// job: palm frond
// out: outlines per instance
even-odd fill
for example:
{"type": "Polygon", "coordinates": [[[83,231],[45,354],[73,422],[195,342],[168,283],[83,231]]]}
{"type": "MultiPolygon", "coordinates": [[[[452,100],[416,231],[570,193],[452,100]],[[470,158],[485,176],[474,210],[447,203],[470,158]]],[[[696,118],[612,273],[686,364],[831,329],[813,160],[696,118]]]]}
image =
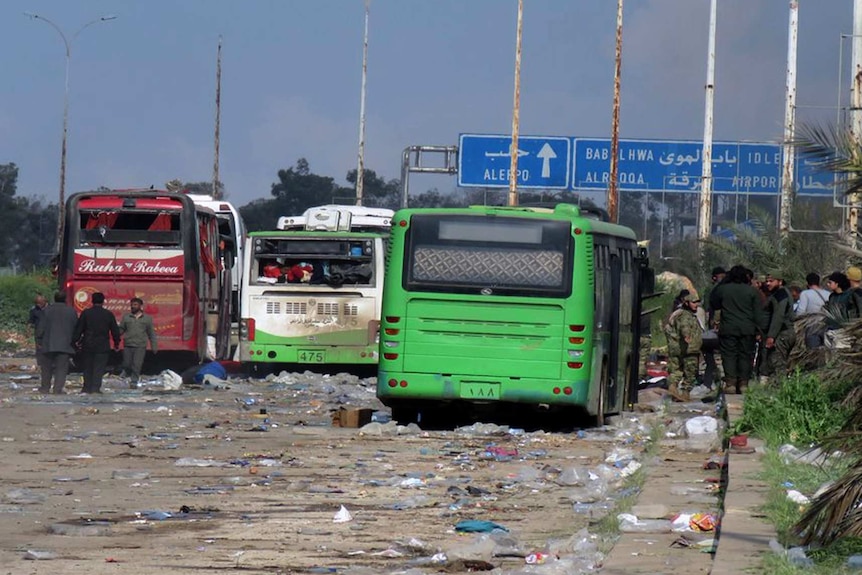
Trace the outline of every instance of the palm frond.
{"type": "Polygon", "coordinates": [[[800,135],[789,143],[795,147],[799,156],[804,159],[817,171],[833,173],[840,177],[836,185],[840,191],[846,194],[862,192],[862,148],[849,130],[841,129],[831,126],[826,127],[816,124],[802,124],[799,129],[800,135]]]}
{"type": "Polygon", "coordinates": [[[862,512],[859,508],[862,503],[862,460],[856,462],[845,474],[813,500],[798,522],[793,526],[793,532],[801,538],[804,545],[815,544],[826,545],[844,537],[862,536],[862,512]]]}

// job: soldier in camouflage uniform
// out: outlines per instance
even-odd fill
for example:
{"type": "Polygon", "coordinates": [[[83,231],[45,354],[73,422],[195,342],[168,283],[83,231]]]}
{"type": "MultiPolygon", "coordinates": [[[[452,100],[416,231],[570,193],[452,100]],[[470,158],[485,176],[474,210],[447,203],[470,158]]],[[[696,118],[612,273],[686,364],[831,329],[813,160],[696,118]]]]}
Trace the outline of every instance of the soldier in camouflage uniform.
{"type": "Polygon", "coordinates": [[[688,401],[690,392],[697,376],[701,349],[703,329],[696,316],[699,300],[695,294],[688,294],[683,297],[681,307],[671,314],[665,327],[665,333],[668,344],[668,391],[674,399],[680,401],[688,401]]]}

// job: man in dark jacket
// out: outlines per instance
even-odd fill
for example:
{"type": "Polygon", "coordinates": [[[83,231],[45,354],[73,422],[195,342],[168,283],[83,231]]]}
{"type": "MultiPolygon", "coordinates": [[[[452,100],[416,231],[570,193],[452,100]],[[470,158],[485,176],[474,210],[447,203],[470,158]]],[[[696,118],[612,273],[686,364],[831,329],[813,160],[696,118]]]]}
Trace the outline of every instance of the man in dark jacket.
{"type": "Polygon", "coordinates": [[[763,375],[769,376],[774,375],[781,377],[787,375],[790,352],[795,342],[795,333],[793,325],[794,317],[793,306],[794,300],[788,288],[783,285],[783,278],[781,273],[775,271],[767,275],[766,282],[768,297],[765,310],[766,314],[763,325],[765,357],[763,375]]]}
{"type": "Polygon", "coordinates": [[[730,270],[725,281],[714,288],[711,299],[716,311],[720,311],[720,315],[716,316],[718,324],[719,345],[725,376],[725,393],[743,393],[751,377],[756,339],[762,322],[762,304],[756,289],[750,285],[750,277],[747,269],[737,264],[730,270]]]}
{"type": "Polygon", "coordinates": [[[70,360],[75,351],[73,344],[77,319],[75,310],[65,304],[66,296],[64,292],[57,292],[54,296],[54,304],[44,307],[35,328],[35,338],[37,342],[37,355],[41,355],[42,359],[40,364],[41,372],[40,393],[47,393],[51,390],[53,377],[53,394],[63,394],[66,377],[68,373],[70,360]]]}
{"type": "Polygon", "coordinates": [[[113,347],[118,349],[120,340],[120,333],[114,314],[103,307],[105,296],[99,292],[92,294],[92,307],[83,311],[75,329],[75,342],[81,340],[84,384],[82,393],[101,393],[102,380],[106,370],[111,348],[110,338],[113,338],[113,347]]]}

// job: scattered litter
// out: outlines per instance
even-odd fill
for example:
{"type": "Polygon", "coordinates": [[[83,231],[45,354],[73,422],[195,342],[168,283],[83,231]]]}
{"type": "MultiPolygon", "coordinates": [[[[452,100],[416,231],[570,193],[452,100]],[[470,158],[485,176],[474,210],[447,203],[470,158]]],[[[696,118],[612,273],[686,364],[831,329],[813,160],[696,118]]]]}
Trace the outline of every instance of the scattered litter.
{"type": "Polygon", "coordinates": [[[28,549],[24,555],[22,559],[29,560],[52,560],[57,558],[58,556],[56,553],[48,551],[28,549]]]}
{"type": "Polygon", "coordinates": [[[810,498],[800,492],[796,490],[787,490],[787,498],[799,505],[806,505],[810,503],[810,498]]]}
{"type": "Polygon", "coordinates": [[[543,565],[548,558],[548,554],[543,552],[538,552],[529,554],[525,558],[525,563],[531,565],[543,565]]]}
{"type": "Polygon", "coordinates": [[[110,534],[111,528],[111,524],[106,521],[83,521],[80,523],[56,523],[49,525],[48,530],[51,534],[66,536],[106,536],[110,534]]]}
{"type": "Polygon", "coordinates": [[[349,522],[353,520],[353,516],[345,506],[341,504],[339,511],[334,515],[333,519],[333,523],[344,523],[349,522]]]}
{"type": "Polygon", "coordinates": [[[694,513],[689,520],[689,526],[692,531],[705,532],[711,532],[715,530],[717,524],[717,520],[715,516],[709,513],[694,513]]]}
{"type": "Polygon", "coordinates": [[[159,376],[162,386],[167,390],[179,390],[182,385],[182,377],[174,371],[168,369],[161,372],[159,376]]]}
{"type": "Polygon", "coordinates": [[[140,480],[144,480],[150,478],[150,473],[146,471],[126,470],[114,470],[112,473],[112,478],[115,479],[140,480]]]}
{"type": "Polygon", "coordinates": [[[455,525],[455,532],[476,533],[488,533],[500,530],[508,533],[509,529],[493,522],[481,520],[463,520],[455,525]]]}
{"type": "Polygon", "coordinates": [[[173,514],[169,512],[158,510],[148,510],[144,511],[136,512],[135,516],[146,520],[157,521],[161,521],[172,518],[173,514]]]}
{"type": "Polygon", "coordinates": [[[671,521],[660,519],[640,519],[634,515],[626,513],[622,513],[617,516],[620,531],[626,533],[668,533],[672,531],[672,526],[671,521]]]}
{"type": "Polygon", "coordinates": [[[209,459],[201,459],[184,457],[179,459],[175,462],[175,466],[182,467],[226,467],[230,464],[226,462],[209,459]]]}
{"type": "Polygon", "coordinates": [[[5,499],[9,504],[22,505],[39,504],[45,501],[45,496],[27,489],[21,488],[16,488],[6,492],[5,499]]]}

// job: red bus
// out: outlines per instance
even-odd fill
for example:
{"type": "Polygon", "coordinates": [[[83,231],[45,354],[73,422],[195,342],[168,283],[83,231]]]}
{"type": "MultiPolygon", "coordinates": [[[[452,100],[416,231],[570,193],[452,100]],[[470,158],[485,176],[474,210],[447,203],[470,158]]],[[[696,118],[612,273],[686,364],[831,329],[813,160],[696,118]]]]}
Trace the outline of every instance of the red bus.
{"type": "Polygon", "coordinates": [[[222,253],[225,238],[220,238],[218,218],[212,210],[198,205],[186,194],[149,190],[80,192],[69,197],[66,205],[64,234],[58,261],[58,280],[67,295],[67,300],[79,313],[91,305],[91,295],[97,291],[105,294],[105,307],[113,311],[119,320],[128,309],[130,298],[139,297],[145,302],[145,311],[153,317],[160,352],[183,355],[183,359],[198,361],[204,358],[224,359],[230,347],[231,255],[222,253]]]}

